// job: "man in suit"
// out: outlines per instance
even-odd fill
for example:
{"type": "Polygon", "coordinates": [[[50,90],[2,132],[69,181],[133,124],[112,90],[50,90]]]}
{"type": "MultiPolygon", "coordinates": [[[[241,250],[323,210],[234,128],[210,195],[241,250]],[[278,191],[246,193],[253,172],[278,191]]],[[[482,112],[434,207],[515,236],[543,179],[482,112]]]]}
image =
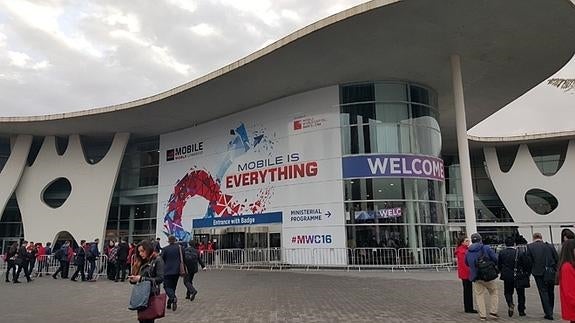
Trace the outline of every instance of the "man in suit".
{"type": "Polygon", "coordinates": [[[196,295],[198,292],[193,285],[193,280],[194,276],[198,271],[198,263],[204,271],[206,268],[205,264],[197,249],[198,243],[190,239],[189,243],[189,247],[186,248],[184,252],[184,261],[187,268],[187,274],[184,280],[185,285],[187,290],[186,295],[186,299],[194,300],[196,295]]]}
{"type": "Polygon", "coordinates": [[[527,246],[527,251],[532,264],[532,273],[535,279],[542,305],[545,314],[544,318],[547,320],[553,320],[554,298],[554,282],[548,281],[547,283],[544,279],[545,268],[548,267],[556,268],[558,260],[557,252],[553,246],[544,242],[541,233],[533,233],[533,242],[527,246]]]}
{"type": "Polygon", "coordinates": [[[168,238],[169,245],[163,248],[162,251],[161,256],[165,263],[164,270],[164,288],[168,297],[167,308],[175,311],[177,308],[176,287],[180,276],[180,264],[183,260],[180,256],[183,252],[180,245],[176,243],[176,238],[171,235],[168,238]]]}

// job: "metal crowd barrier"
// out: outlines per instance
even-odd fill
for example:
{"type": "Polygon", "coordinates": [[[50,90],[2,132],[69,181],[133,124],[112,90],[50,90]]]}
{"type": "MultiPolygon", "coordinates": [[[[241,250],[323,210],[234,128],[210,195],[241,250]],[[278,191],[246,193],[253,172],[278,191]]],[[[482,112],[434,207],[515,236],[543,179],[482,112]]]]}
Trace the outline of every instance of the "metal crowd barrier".
{"type": "MultiPolygon", "coordinates": [[[[51,275],[56,272],[60,265],[60,261],[55,258],[54,255],[46,255],[42,256],[38,256],[36,262],[35,267],[31,275],[38,276],[41,274],[46,275],[51,275]]],[[[96,258],[95,264],[96,266],[93,278],[97,279],[102,276],[105,276],[107,272],[107,255],[101,255],[96,258]]],[[[70,275],[75,271],[76,267],[72,259],[69,266],[69,271],[70,275]]],[[[86,259],[84,268],[86,276],[90,269],[90,262],[86,259]]]]}

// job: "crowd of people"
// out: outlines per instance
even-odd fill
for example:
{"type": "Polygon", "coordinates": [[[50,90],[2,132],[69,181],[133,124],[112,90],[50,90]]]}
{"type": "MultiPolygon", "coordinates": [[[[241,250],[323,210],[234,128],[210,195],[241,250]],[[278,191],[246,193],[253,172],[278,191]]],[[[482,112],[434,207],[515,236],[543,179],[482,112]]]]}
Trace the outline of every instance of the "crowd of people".
{"type": "Polygon", "coordinates": [[[520,316],[526,316],[526,304],[525,289],[531,287],[531,276],[533,276],[539,295],[543,310],[545,320],[554,320],[555,286],[559,284],[562,319],[575,323],[575,235],[570,229],[563,229],[561,236],[562,243],[559,255],[553,245],[544,242],[541,233],[534,233],[532,242],[527,244],[525,248],[518,248],[515,238],[510,237],[505,240],[505,248],[497,253],[484,243],[480,234],[475,233],[468,237],[461,237],[455,252],[458,268],[458,277],[462,280],[463,288],[463,304],[465,313],[478,313],[480,320],[484,321],[488,318],[495,320],[499,318],[498,309],[499,286],[497,278],[503,281],[504,296],[507,304],[507,313],[509,317],[513,316],[516,310],[520,316]],[[515,307],[514,297],[517,293],[517,307],[515,307]],[[478,309],[474,309],[473,299],[475,300],[478,309]],[[485,300],[488,296],[488,308],[485,300]]]}

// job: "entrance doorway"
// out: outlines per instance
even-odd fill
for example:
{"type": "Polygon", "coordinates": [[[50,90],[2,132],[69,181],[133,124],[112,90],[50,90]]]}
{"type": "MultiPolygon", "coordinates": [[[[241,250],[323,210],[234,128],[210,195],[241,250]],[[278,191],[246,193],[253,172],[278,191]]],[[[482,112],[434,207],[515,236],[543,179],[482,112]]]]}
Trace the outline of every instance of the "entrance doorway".
{"type": "Polygon", "coordinates": [[[281,225],[260,226],[238,226],[222,228],[206,229],[194,229],[194,240],[205,243],[209,240],[215,244],[217,249],[254,249],[281,248],[281,225]]]}

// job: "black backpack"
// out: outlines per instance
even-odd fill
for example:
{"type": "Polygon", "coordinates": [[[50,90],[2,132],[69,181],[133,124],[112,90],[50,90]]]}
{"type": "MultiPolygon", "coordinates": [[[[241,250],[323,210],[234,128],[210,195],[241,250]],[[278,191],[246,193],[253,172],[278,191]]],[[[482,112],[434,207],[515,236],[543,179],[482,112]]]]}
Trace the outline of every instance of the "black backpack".
{"type": "Polygon", "coordinates": [[[54,258],[57,260],[63,260],[64,256],[64,252],[63,248],[58,249],[55,253],[54,256],[54,258]]]}
{"type": "Polygon", "coordinates": [[[184,250],[184,262],[188,265],[192,265],[198,261],[198,252],[194,249],[190,247],[189,247],[184,250]]]}
{"type": "Polygon", "coordinates": [[[491,281],[497,278],[499,273],[498,272],[496,264],[487,256],[486,258],[484,251],[484,247],[483,245],[480,254],[476,262],[477,276],[477,280],[487,281],[485,282],[491,281]]]}

